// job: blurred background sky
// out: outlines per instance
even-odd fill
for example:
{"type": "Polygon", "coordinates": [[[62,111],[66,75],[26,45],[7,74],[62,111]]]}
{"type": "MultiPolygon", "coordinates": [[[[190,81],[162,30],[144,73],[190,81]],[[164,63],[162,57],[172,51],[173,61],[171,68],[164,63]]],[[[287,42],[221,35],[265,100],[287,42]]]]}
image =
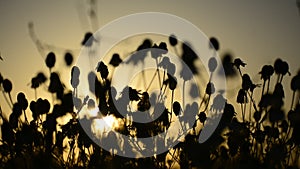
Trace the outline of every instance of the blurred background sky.
{"type": "MultiPolygon", "coordinates": [[[[288,62],[290,66],[290,71],[294,76],[300,67],[300,19],[299,10],[295,0],[254,0],[250,1],[230,0],[225,1],[221,0],[213,0],[209,1],[193,0],[186,1],[170,0],[158,1],[160,0],[132,0],[128,1],[120,0],[108,0],[110,1],[99,0],[97,3],[98,28],[120,17],[139,12],[162,12],[176,15],[189,21],[195,25],[209,37],[214,36],[219,40],[221,48],[219,55],[229,51],[236,57],[242,58],[248,65],[244,70],[250,74],[254,82],[260,82],[260,77],[258,74],[264,64],[273,64],[275,59],[279,57],[288,62]]],[[[53,0],[49,1],[33,0],[0,0],[0,52],[4,60],[0,62],[0,71],[4,78],[10,79],[13,83],[13,99],[15,100],[18,91],[24,91],[31,100],[35,94],[28,84],[33,76],[39,71],[49,72],[44,63],[44,59],[38,52],[28,33],[28,23],[33,21],[35,28],[35,32],[42,41],[57,47],[57,60],[63,60],[65,49],[71,49],[76,59],[78,55],[85,32],[90,31],[95,31],[89,21],[87,13],[89,9],[88,1],[80,0],[53,0]]],[[[289,83],[291,78],[285,78],[286,83],[285,85],[286,91],[290,90],[289,83]]],[[[63,64],[57,64],[56,69],[65,68],[63,64]]],[[[1,94],[0,101],[2,105],[6,102],[1,94]]],[[[287,98],[291,97],[291,93],[287,93],[287,98]]],[[[70,80],[63,80],[67,83],[70,80]]]]}

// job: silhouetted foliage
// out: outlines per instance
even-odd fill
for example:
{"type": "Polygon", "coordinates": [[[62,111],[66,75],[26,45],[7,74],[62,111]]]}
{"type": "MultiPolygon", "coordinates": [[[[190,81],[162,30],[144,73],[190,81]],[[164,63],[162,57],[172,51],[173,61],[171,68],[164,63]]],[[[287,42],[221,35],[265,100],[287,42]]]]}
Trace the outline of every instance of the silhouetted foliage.
{"type": "Polygon", "coordinates": [[[74,59],[72,54],[70,52],[66,52],[64,58],[65,62],[67,66],[71,66],[72,62],[73,64],[73,59],[74,59]]]}
{"type": "Polygon", "coordinates": [[[93,35],[93,33],[89,32],[87,32],[84,37],[84,38],[81,43],[81,45],[88,47],[91,47],[92,46],[94,41],[96,41],[96,40],[93,35]]]}
{"type": "Polygon", "coordinates": [[[119,65],[122,61],[122,59],[121,59],[119,54],[115,53],[114,53],[109,63],[110,64],[114,66],[115,67],[119,66],[119,65]]]}
{"type": "Polygon", "coordinates": [[[215,37],[211,37],[210,40],[210,47],[213,48],[218,51],[220,47],[219,48],[219,43],[217,39],[215,37]]]}
{"type": "MultiPolygon", "coordinates": [[[[225,53],[222,59],[222,63],[224,71],[224,72],[226,76],[227,77],[235,77],[237,74],[236,70],[234,68],[232,63],[233,61],[233,57],[230,53],[226,53],[226,55],[225,53]]],[[[219,73],[222,74],[223,72],[222,72],[223,70],[219,70],[219,73]]]]}
{"type": "Polygon", "coordinates": [[[45,62],[46,62],[46,66],[50,69],[53,68],[56,62],[56,57],[54,53],[52,52],[51,52],[47,54],[45,62]]]}
{"type": "MultiPolygon", "coordinates": [[[[13,83],[0,74],[0,87],[5,97],[9,94],[10,102],[6,100],[10,109],[6,115],[0,106],[1,128],[0,151],[0,168],[163,168],[199,168],[299,168],[300,122],[300,107],[298,94],[300,90],[300,73],[292,77],[290,88],[293,93],[291,108],[286,112],[285,101],[287,95],[285,86],[282,82],[283,76],[290,74],[288,62],[277,59],[273,65],[263,65],[260,73],[263,88],[253,80],[249,74],[241,72],[247,64],[239,58],[234,59],[229,53],[225,55],[222,61],[226,77],[234,77],[239,72],[241,80],[240,90],[234,91],[236,104],[229,101],[223,91],[217,91],[211,78],[217,71],[218,63],[216,57],[211,57],[207,62],[210,79],[204,83],[206,88],[199,88],[193,81],[189,89],[179,85],[189,82],[199,73],[195,63],[198,57],[189,43],[181,42],[173,34],[168,37],[170,46],[169,50],[166,42],[153,43],[151,39],[147,38],[137,47],[125,64],[131,67],[143,62],[148,53],[156,63],[157,69],[153,78],[159,76],[158,84],[160,88],[159,93],[153,93],[149,90],[127,84],[120,94],[112,83],[109,74],[121,64],[123,59],[117,52],[112,55],[109,62],[110,66],[105,65],[104,61],[99,61],[95,71],[89,72],[87,77],[83,77],[88,83],[90,92],[95,96],[95,100],[87,96],[80,95],[77,89],[81,83],[81,76],[79,67],[75,66],[70,70],[72,91],[63,84],[65,79],[61,80],[59,72],[50,72],[50,81],[47,83],[47,77],[41,72],[31,79],[31,87],[35,90],[43,84],[52,96],[52,102],[45,98],[37,97],[33,100],[27,100],[25,92],[18,92],[15,102],[9,93],[13,92],[13,83]],[[180,132],[187,134],[174,139],[179,143],[172,147],[168,147],[166,152],[158,153],[158,149],[173,141],[158,135],[168,131],[174,123],[174,119],[179,119],[180,132]],[[180,71],[180,77],[176,77],[176,69],[181,69],[167,56],[170,49],[182,45],[182,61],[187,65],[191,72],[183,67],[180,71]],[[220,120],[213,134],[204,143],[200,143],[198,139],[204,133],[203,126],[210,125],[215,118],[220,120]],[[107,118],[113,120],[112,129],[100,129],[105,131],[99,136],[95,134],[95,120],[103,120],[107,118]],[[150,157],[137,159],[118,156],[115,152],[121,154],[134,153],[139,150],[142,154],[147,151],[157,155],[150,157]],[[186,104],[174,96],[180,91],[196,100],[186,104]],[[143,146],[135,139],[148,137],[159,136],[143,146]],[[274,73],[278,78],[272,89],[270,82],[274,73]],[[112,131],[116,131],[130,138],[126,141],[112,131]],[[148,120],[147,124],[136,121],[141,117],[148,120]],[[260,97],[255,96],[254,89],[262,91],[260,97]],[[198,97],[199,90],[205,90],[203,97],[198,97]],[[100,141],[108,150],[97,145],[100,141]],[[172,103],[164,103],[167,98],[172,103]],[[239,111],[235,106],[241,107],[239,111]],[[163,72],[163,77],[158,75],[163,72]]],[[[90,48],[96,40],[90,32],[85,34],[82,45],[90,48]]],[[[54,52],[49,52],[46,58],[46,65],[50,70],[54,67],[56,60],[54,52]]],[[[68,51],[65,55],[65,62],[67,66],[72,66],[74,57],[68,51]]],[[[212,37],[210,43],[212,49],[219,50],[220,45],[217,39],[212,37]]],[[[105,124],[97,122],[98,127],[105,124]]]]}
{"type": "Polygon", "coordinates": [[[12,84],[10,80],[6,79],[4,79],[2,83],[4,91],[4,92],[9,93],[12,91],[12,84]]]}
{"type": "Polygon", "coordinates": [[[173,34],[169,36],[169,42],[172,46],[176,46],[178,43],[177,37],[173,34]]]}

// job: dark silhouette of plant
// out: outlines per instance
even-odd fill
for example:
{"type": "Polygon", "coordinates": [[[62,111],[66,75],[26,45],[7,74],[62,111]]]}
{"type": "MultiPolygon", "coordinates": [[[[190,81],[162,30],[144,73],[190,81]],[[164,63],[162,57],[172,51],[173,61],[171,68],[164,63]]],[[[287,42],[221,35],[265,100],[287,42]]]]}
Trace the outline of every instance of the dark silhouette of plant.
{"type": "Polygon", "coordinates": [[[115,67],[119,66],[120,63],[122,63],[122,59],[121,59],[119,54],[115,53],[114,53],[109,63],[110,64],[114,66],[115,67]]]}
{"type": "MultiPolygon", "coordinates": [[[[262,83],[262,90],[258,82],[254,81],[249,74],[243,73],[241,68],[247,65],[239,58],[233,59],[232,55],[226,54],[222,61],[227,77],[235,76],[238,70],[242,82],[239,90],[235,91],[236,99],[232,101],[237,103],[241,109],[236,109],[234,103],[227,99],[223,90],[218,92],[212,78],[217,71],[218,62],[215,56],[208,59],[208,67],[209,79],[205,81],[206,87],[198,89],[197,84],[190,81],[199,73],[195,62],[198,57],[189,44],[178,40],[175,35],[171,35],[164,41],[153,43],[150,38],[145,38],[142,42],[126,61],[118,53],[114,53],[111,57],[107,66],[104,61],[99,61],[97,66],[84,79],[88,80],[89,90],[96,97],[95,101],[89,96],[83,96],[78,93],[81,75],[80,67],[72,66],[70,74],[72,78],[69,82],[72,90],[65,86],[65,79],[61,79],[59,72],[52,72],[56,62],[55,53],[50,51],[45,58],[46,64],[50,71],[49,83],[46,76],[41,72],[31,79],[31,86],[35,91],[35,100],[27,100],[25,92],[18,92],[15,102],[11,96],[13,83],[0,74],[0,88],[4,95],[9,94],[8,106],[12,108],[6,112],[0,106],[1,128],[0,151],[0,168],[134,168],[173,168],[177,166],[183,168],[299,168],[300,120],[300,107],[298,94],[300,90],[300,74],[295,75],[291,80],[290,87],[293,93],[290,110],[286,111],[287,90],[282,82],[285,75],[290,74],[287,62],[277,59],[273,65],[264,65],[260,72],[262,83]],[[156,64],[156,69],[149,83],[144,88],[127,84],[119,95],[110,78],[110,73],[121,64],[132,66],[143,63],[148,54],[156,64]],[[166,152],[159,153],[159,147],[163,147],[173,140],[158,134],[166,132],[174,125],[174,119],[179,119],[180,133],[187,133],[174,138],[179,144],[168,147],[166,152]],[[220,119],[215,130],[205,143],[199,143],[199,137],[204,133],[203,126],[210,125],[213,119],[220,119]],[[168,56],[168,52],[173,49],[178,53],[180,45],[182,54],[180,57],[190,70],[174,63],[168,56]],[[48,92],[54,96],[52,102],[45,98],[38,97],[35,90],[42,85],[46,86],[48,92]],[[95,126],[104,124],[104,119],[113,119],[112,129],[101,128],[104,132],[97,136],[95,126]],[[157,154],[151,157],[143,158],[129,158],[118,155],[134,154],[135,152],[157,154]],[[274,85],[274,91],[270,91],[272,76],[275,71],[278,79],[274,85]],[[151,85],[156,83],[160,89],[158,93],[151,93],[151,85]],[[137,142],[136,138],[149,138],[154,138],[147,143],[137,142]],[[193,100],[188,104],[184,96],[187,91],[193,100]],[[177,91],[183,92],[181,98],[173,97],[177,91]],[[127,140],[117,135],[113,131],[117,132],[129,137],[127,140]],[[255,96],[255,90],[261,90],[261,97],[255,96]],[[203,90],[204,96],[198,97],[199,90],[203,90]],[[142,117],[147,123],[138,122],[142,117]],[[97,143],[105,145],[106,149],[102,148],[97,143]],[[189,89],[184,86],[191,82],[189,89]],[[83,114],[91,111],[93,115],[83,114]],[[176,77],[176,69],[180,76],[176,77]],[[171,102],[165,103],[168,98],[171,102]],[[63,118],[67,122],[61,122],[63,118]]],[[[86,33],[82,45],[89,48],[97,41],[92,33],[86,33]]],[[[220,46],[219,41],[213,37],[208,42],[212,50],[219,50],[220,46]]],[[[65,58],[66,68],[73,64],[73,55],[69,52],[65,52],[65,58]]]]}
{"type": "Polygon", "coordinates": [[[51,70],[54,66],[56,62],[56,57],[54,53],[52,52],[51,52],[47,54],[45,62],[46,62],[46,65],[49,69],[51,73],[51,70]]]}
{"type": "Polygon", "coordinates": [[[71,66],[73,62],[73,58],[74,60],[73,56],[70,52],[66,52],[64,58],[65,62],[67,66],[71,66]]]}

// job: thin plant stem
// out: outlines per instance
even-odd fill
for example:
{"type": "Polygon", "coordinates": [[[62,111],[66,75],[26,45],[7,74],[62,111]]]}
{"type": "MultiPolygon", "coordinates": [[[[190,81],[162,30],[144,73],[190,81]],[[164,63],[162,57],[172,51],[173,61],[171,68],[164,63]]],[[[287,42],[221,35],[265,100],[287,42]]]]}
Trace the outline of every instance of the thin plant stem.
{"type": "Polygon", "coordinates": [[[244,113],[243,104],[241,102],[240,104],[242,115],[242,119],[244,124],[245,119],[244,118],[244,113]]]}
{"type": "MultiPolygon", "coordinates": [[[[252,113],[251,115],[252,107],[250,103],[249,110],[249,122],[251,122],[251,121],[252,113]]],[[[253,93],[252,91],[250,97],[252,98],[253,97],[253,93]]]]}
{"type": "Polygon", "coordinates": [[[206,101],[206,105],[204,111],[204,113],[207,109],[210,101],[211,95],[209,93],[208,98],[206,101]]]}
{"type": "Polygon", "coordinates": [[[245,118],[246,114],[246,107],[247,103],[245,103],[244,106],[244,121],[246,117],[245,118]]]}
{"type": "Polygon", "coordinates": [[[158,59],[157,58],[155,59],[157,68],[156,69],[158,76],[159,84],[161,88],[161,81],[160,74],[158,66],[158,59]]]}
{"type": "Polygon", "coordinates": [[[12,105],[14,104],[12,98],[10,91],[8,94],[9,96],[10,101],[12,105]]]}
{"type": "Polygon", "coordinates": [[[183,97],[182,101],[182,105],[185,106],[185,85],[186,81],[184,81],[183,83],[183,87],[182,91],[183,89],[182,93],[183,91],[182,97],[183,97]]]}
{"type": "Polygon", "coordinates": [[[171,104],[171,106],[170,111],[171,109],[170,114],[171,112],[170,123],[172,119],[172,113],[173,115],[172,110],[173,112],[172,108],[173,110],[173,104],[174,94],[174,90],[172,90],[171,104]]]}
{"type": "Polygon", "coordinates": [[[26,114],[25,110],[23,110],[25,120],[27,124],[29,124],[26,114]]]}
{"type": "Polygon", "coordinates": [[[266,81],[264,79],[262,91],[261,98],[263,97],[266,83],[266,81]]]}
{"type": "Polygon", "coordinates": [[[296,91],[293,91],[293,93],[291,103],[291,109],[290,107],[291,111],[293,109],[293,105],[295,97],[295,95],[296,91]]]}
{"type": "Polygon", "coordinates": [[[34,88],[35,100],[37,100],[37,90],[38,89],[34,88]]]}
{"type": "Polygon", "coordinates": [[[280,82],[278,83],[282,83],[283,77],[283,75],[281,75],[280,82]]]}
{"type": "Polygon", "coordinates": [[[270,79],[268,79],[267,89],[267,93],[269,93],[270,81],[270,79]]]}
{"type": "Polygon", "coordinates": [[[238,68],[239,73],[242,78],[242,73],[240,68],[238,68]]]}
{"type": "Polygon", "coordinates": [[[157,73],[157,71],[155,71],[155,72],[147,88],[146,89],[146,93],[148,91],[152,84],[157,73]]]}
{"type": "MultiPolygon", "coordinates": [[[[147,86],[146,78],[145,73],[144,66],[144,62],[142,65],[142,76],[144,84],[145,89],[147,86]]],[[[147,87],[147,89],[146,92],[148,89],[147,87]]]]}
{"type": "Polygon", "coordinates": [[[11,110],[12,108],[12,106],[9,101],[6,95],[5,96],[5,92],[2,90],[3,95],[5,100],[10,108],[11,110]]]}

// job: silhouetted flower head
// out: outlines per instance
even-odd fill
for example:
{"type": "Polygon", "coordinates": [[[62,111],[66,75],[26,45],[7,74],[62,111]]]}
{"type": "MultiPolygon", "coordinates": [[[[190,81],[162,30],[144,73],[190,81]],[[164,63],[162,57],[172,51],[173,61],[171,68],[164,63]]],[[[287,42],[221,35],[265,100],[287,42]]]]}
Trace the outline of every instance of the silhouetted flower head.
{"type": "Polygon", "coordinates": [[[98,79],[96,74],[94,74],[96,73],[92,71],[88,73],[88,79],[89,87],[89,91],[97,96],[99,96],[99,93],[96,92],[96,89],[100,88],[101,90],[101,85],[98,79]]]}
{"type": "Polygon", "coordinates": [[[195,121],[191,120],[193,119],[196,120],[195,117],[199,110],[198,105],[196,102],[191,103],[193,104],[188,104],[185,106],[184,115],[185,113],[184,122],[186,119],[187,125],[188,123],[190,127],[191,126],[193,125],[195,121]]]}
{"type": "Polygon", "coordinates": [[[52,52],[51,52],[47,54],[45,62],[46,62],[46,66],[50,69],[54,67],[56,61],[56,57],[54,53],[52,52]]]}
{"type": "Polygon", "coordinates": [[[289,67],[289,66],[287,62],[280,60],[282,59],[277,59],[274,64],[274,69],[276,74],[286,75],[288,73],[290,76],[289,67]]]}
{"type": "Polygon", "coordinates": [[[94,38],[93,33],[89,32],[88,32],[84,35],[84,38],[81,43],[81,45],[88,47],[91,47],[94,41],[98,41],[94,38]]]}
{"type": "Polygon", "coordinates": [[[188,42],[184,42],[182,45],[182,59],[184,62],[190,69],[193,74],[197,74],[198,73],[198,69],[195,65],[195,62],[198,58],[197,54],[193,51],[194,50],[190,48],[192,47],[190,47],[188,42]]]}
{"type": "Polygon", "coordinates": [[[256,88],[261,86],[261,84],[252,84],[250,87],[250,91],[253,92],[254,92],[254,91],[256,88]]]}
{"type": "Polygon", "coordinates": [[[6,93],[10,93],[12,90],[12,84],[10,80],[6,79],[4,79],[2,84],[3,86],[3,88],[6,93]]]}
{"type": "Polygon", "coordinates": [[[159,47],[158,46],[156,43],[154,43],[151,50],[151,56],[154,58],[158,58],[160,55],[161,54],[157,51],[159,51],[159,47]]]}
{"type": "Polygon", "coordinates": [[[274,97],[283,98],[285,97],[283,86],[281,83],[277,83],[275,86],[275,88],[273,94],[274,97]]]}
{"type": "Polygon", "coordinates": [[[281,74],[281,68],[283,61],[279,58],[277,58],[274,63],[274,70],[276,74],[281,74]]]}
{"type": "Polygon", "coordinates": [[[164,52],[161,54],[166,54],[168,52],[167,45],[165,42],[161,42],[158,47],[158,48],[162,50],[164,52]]]}
{"type": "Polygon", "coordinates": [[[181,110],[181,106],[179,102],[177,101],[176,100],[173,104],[173,110],[175,115],[178,116],[180,114],[181,110]]]}
{"type": "Polygon", "coordinates": [[[240,66],[245,67],[246,66],[246,62],[245,64],[240,58],[238,58],[234,60],[233,65],[238,69],[240,69],[240,66]]]}
{"type": "Polygon", "coordinates": [[[263,81],[270,80],[270,77],[273,75],[274,71],[273,66],[269,65],[265,65],[265,67],[264,65],[261,71],[262,72],[258,72],[261,74],[261,79],[265,80],[263,81]]]}
{"type": "Polygon", "coordinates": [[[200,112],[199,116],[198,116],[201,123],[204,123],[206,121],[207,117],[205,112],[200,112]]]}
{"type": "Polygon", "coordinates": [[[17,99],[18,104],[19,103],[23,110],[26,110],[28,106],[28,102],[26,98],[24,93],[20,92],[19,94],[18,92],[17,99]]]}
{"type": "Polygon", "coordinates": [[[71,84],[73,88],[77,88],[79,84],[79,80],[80,70],[77,66],[73,66],[71,72],[71,78],[70,82],[71,80],[71,84]]]}
{"type": "Polygon", "coordinates": [[[35,89],[37,88],[47,80],[46,76],[41,72],[39,72],[35,78],[34,76],[31,80],[31,88],[35,89]]]}
{"type": "Polygon", "coordinates": [[[119,54],[118,53],[114,53],[109,63],[110,64],[115,67],[119,66],[120,63],[122,63],[122,59],[121,59],[119,54]]]}
{"type": "Polygon", "coordinates": [[[41,84],[45,82],[46,82],[47,79],[45,75],[43,74],[45,73],[39,72],[36,77],[39,84],[41,84]]]}
{"type": "Polygon", "coordinates": [[[54,72],[52,74],[51,72],[50,79],[50,83],[48,89],[49,92],[52,93],[56,93],[57,97],[57,98],[61,99],[63,95],[64,89],[63,84],[62,84],[58,74],[54,72]]]}
{"type": "Polygon", "coordinates": [[[99,61],[97,68],[96,67],[98,73],[99,71],[102,79],[106,79],[109,73],[107,66],[101,61],[100,63],[99,61]]]}
{"type": "Polygon", "coordinates": [[[33,77],[31,80],[31,88],[35,89],[39,87],[39,85],[38,81],[36,77],[33,77]]]}
{"type": "Polygon", "coordinates": [[[176,46],[178,42],[177,39],[177,37],[173,34],[172,33],[169,37],[169,42],[171,45],[172,46],[176,46]]]}
{"type": "MultiPolygon", "coordinates": [[[[190,71],[188,67],[184,66],[183,66],[180,72],[180,77],[185,81],[191,80],[193,77],[193,75],[190,71]]],[[[174,72],[175,74],[175,71],[174,72]]]]}
{"type": "MultiPolygon", "coordinates": [[[[52,113],[55,118],[61,117],[65,115],[65,113],[62,108],[62,105],[60,104],[56,104],[53,106],[52,113]]],[[[75,106],[75,103],[74,104],[75,106]]]]}
{"type": "Polygon", "coordinates": [[[268,107],[268,106],[272,105],[272,95],[268,93],[266,94],[264,94],[261,99],[258,105],[259,107],[264,108],[268,107]]]}
{"type": "Polygon", "coordinates": [[[215,93],[215,88],[213,83],[211,82],[209,82],[206,87],[206,94],[210,95],[215,93]]]}
{"type": "Polygon", "coordinates": [[[159,45],[159,46],[156,44],[153,45],[151,49],[151,57],[156,59],[156,58],[160,57],[164,54],[167,54],[168,52],[167,46],[165,42],[161,42],[159,45]]]}
{"type": "Polygon", "coordinates": [[[170,75],[169,77],[168,75],[169,85],[169,89],[171,90],[175,90],[175,89],[177,85],[177,79],[174,77],[170,75]]]}
{"type": "Polygon", "coordinates": [[[217,61],[215,57],[211,57],[209,60],[208,64],[209,70],[210,72],[214,72],[217,67],[217,61]]]}
{"type": "Polygon", "coordinates": [[[137,48],[137,51],[139,51],[143,50],[148,51],[144,49],[148,49],[151,48],[152,44],[152,41],[149,39],[145,39],[141,45],[137,48]]]}
{"type": "Polygon", "coordinates": [[[211,105],[211,110],[220,111],[222,111],[224,108],[226,101],[226,100],[223,96],[222,94],[218,94],[213,100],[212,107],[211,105]]]}
{"type": "Polygon", "coordinates": [[[66,52],[64,58],[66,65],[69,66],[73,63],[73,56],[70,52],[66,52]]]}
{"type": "Polygon", "coordinates": [[[142,96],[138,104],[138,110],[143,112],[149,110],[151,106],[149,98],[149,94],[147,92],[143,92],[142,95],[142,96]]]}
{"type": "Polygon", "coordinates": [[[234,109],[233,105],[226,103],[225,102],[224,110],[221,120],[220,124],[221,123],[222,124],[229,125],[229,124],[236,115],[235,109],[234,109]]]}
{"type": "Polygon", "coordinates": [[[158,65],[158,67],[162,67],[163,69],[167,69],[168,65],[171,64],[169,57],[163,57],[161,61],[158,65]]]}
{"type": "Polygon", "coordinates": [[[130,101],[136,101],[140,100],[139,92],[137,90],[130,87],[129,88],[129,97],[130,101]]]}
{"type": "Polygon", "coordinates": [[[292,78],[291,83],[291,88],[293,91],[300,90],[300,74],[298,74],[292,78]]]}
{"type": "Polygon", "coordinates": [[[244,89],[240,89],[237,96],[237,101],[236,99],[237,103],[244,104],[242,103],[247,103],[248,102],[247,99],[247,94],[245,90],[244,89]]]}
{"type": "MultiPolygon", "coordinates": [[[[236,69],[233,68],[233,60],[232,62],[233,57],[230,53],[226,53],[226,55],[225,53],[222,59],[222,63],[224,70],[225,76],[228,77],[233,77],[237,75],[236,69]]],[[[219,72],[219,74],[223,74],[223,70],[220,69],[219,72]]]]}
{"type": "Polygon", "coordinates": [[[253,84],[251,80],[249,75],[248,74],[244,74],[242,77],[242,88],[246,91],[250,89],[253,84]]]}
{"type": "Polygon", "coordinates": [[[199,97],[199,89],[197,85],[198,84],[192,83],[191,87],[189,91],[189,95],[193,98],[195,99],[195,98],[199,97]]]}
{"type": "Polygon", "coordinates": [[[30,105],[30,109],[32,113],[32,117],[36,120],[37,120],[39,115],[45,114],[49,112],[50,108],[50,104],[48,100],[39,98],[37,101],[31,101],[30,105]]]}
{"type": "Polygon", "coordinates": [[[214,37],[211,37],[210,40],[210,47],[213,48],[218,51],[219,49],[219,44],[218,40],[214,37]]]}

